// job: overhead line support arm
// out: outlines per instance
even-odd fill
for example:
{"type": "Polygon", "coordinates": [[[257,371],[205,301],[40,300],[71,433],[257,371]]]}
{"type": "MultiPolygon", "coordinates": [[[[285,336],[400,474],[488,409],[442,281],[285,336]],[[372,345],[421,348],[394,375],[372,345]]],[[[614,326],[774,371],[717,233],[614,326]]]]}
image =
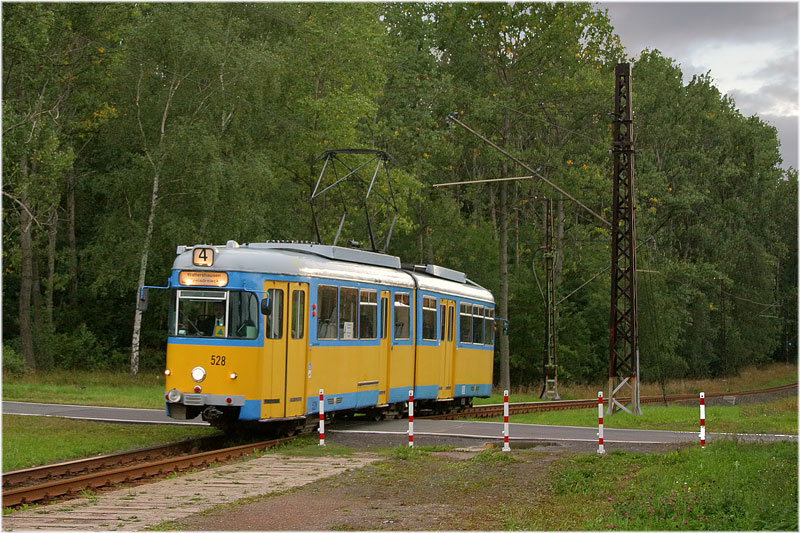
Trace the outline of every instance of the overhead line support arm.
{"type": "Polygon", "coordinates": [[[611,228],[611,224],[603,217],[585,205],[560,187],[549,180],[496,144],[466,125],[456,117],[455,112],[448,115],[447,120],[455,123],[479,138],[516,163],[549,185],[581,207],[603,223],[604,227],[611,228]]]}

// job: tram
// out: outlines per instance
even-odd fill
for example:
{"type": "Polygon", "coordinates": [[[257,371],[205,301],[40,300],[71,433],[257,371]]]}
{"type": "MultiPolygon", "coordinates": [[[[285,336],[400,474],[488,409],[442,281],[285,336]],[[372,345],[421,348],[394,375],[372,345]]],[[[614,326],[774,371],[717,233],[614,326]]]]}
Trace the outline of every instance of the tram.
{"type": "Polygon", "coordinates": [[[225,246],[179,246],[167,287],[170,291],[166,364],[166,412],[174,419],[192,419],[200,415],[214,426],[228,428],[250,422],[272,422],[296,430],[319,414],[319,391],[323,388],[326,416],[363,413],[376,417],[402,414],[412,389],[416,408],[444,412],[471,406],[473,398],[491,395],[495,328],[494,299],[489,291],[469,280],[464,273],[434,265],[403,265],[398,257],[359,249],[300,242],[237,243],[231,240],[225,246]]]}

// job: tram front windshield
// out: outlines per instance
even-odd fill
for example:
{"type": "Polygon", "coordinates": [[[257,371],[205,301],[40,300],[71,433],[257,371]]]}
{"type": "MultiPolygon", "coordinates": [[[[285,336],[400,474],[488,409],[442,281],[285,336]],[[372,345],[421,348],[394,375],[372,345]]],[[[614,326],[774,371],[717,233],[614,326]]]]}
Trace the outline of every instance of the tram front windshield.
{"type": "Polygon", "coordinates": [[[258,299],[254,294],[242,291],[184,290],[177,290],[171,306],[169,319],[170,335],[180,337],[235,338],[253,339],[257,337],[258,329],[258,299]]]}

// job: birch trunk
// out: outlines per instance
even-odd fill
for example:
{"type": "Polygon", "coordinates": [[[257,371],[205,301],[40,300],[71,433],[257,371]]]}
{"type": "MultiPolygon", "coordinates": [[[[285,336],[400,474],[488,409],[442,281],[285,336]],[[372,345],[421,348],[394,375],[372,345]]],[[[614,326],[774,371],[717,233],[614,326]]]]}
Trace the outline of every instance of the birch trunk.
{"type": "Polygon", "coordinates": [[[167,154],[165,146],[166,134],[166,126],[172,99],[185,76],[179,79],[176,74],[170,82],[168,96],[162,112],[156,158],[149,147],[141,118],[140,93],[144,70],[142,69],[137,83],[135,104],[137,112],[137,121],[145,155],[150,163],[153,170],[153,179],[146,233],[142,245],[140,260],[140,266],[135,300],[136,305],[134,319],[131,349],[131,366],[130,373],[133,378],[138,375],[141,333],[142,313],[138,306],[139,295],[143,286],[145,285],[149,252],[154,229],[154,222],[159,199],[159,182],[161,173],[167,154]]]}

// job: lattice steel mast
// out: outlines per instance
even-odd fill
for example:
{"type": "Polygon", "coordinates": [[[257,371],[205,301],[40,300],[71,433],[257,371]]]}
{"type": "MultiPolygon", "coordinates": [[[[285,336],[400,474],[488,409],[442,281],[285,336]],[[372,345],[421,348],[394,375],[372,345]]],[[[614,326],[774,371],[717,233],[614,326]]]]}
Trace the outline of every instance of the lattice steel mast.
{"type": "Polygon", "coordinates": [[[620,409],[641,415],[639,387],[639,358],[635,242],[634,169],[634,155],[631,95],[631,63],[616,64],[615,73],[615,103],[612,152],[614,161],[613,170],[611,290],[610,343],[609,372],[609,392],[607,413],[611,414],[620,409]],[[628,388],[630,402],[624,406],[618,398],[624,397],[620,393],[623,388],[628,388]]]}
{"type": "Polygon", "coordinates": [[[543,372],[544,384],[540,398],[544,396],[550,399],[560,400],[557,388],[557,315],[555,292],[555,260],[556,252],[554,242],[554,237],[552,205],[552,199],[548,198],[546,204],[545,243],[544,252],[545,278],[545,336],[545,346],[543,372]]]}

